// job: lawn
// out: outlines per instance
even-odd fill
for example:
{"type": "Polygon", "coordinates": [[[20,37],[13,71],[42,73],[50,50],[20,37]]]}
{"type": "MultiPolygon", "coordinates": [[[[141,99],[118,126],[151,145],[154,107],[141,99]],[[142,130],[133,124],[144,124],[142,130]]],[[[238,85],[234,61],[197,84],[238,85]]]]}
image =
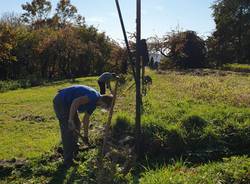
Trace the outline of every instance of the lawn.
{"type": "MultiPolygon", "coordinates": [[[[217,183],[220,181],[228,183],[250,181],[249,174],[250,121],[250,75],[238,73],[213,70],[171,71],[157,73],[147,70],[148,74],[152,77],[153,83],[149,88],[147,94],[143,99],[142,127],[144,138],[143,150],[147,155],[146,160],[142,160],[139,165],[140,171],[131,171],[126,177],[122,179],[116,175],[114,181],[150,183],[171,183],[169,178],[173,178],[174,183],[183,183],[187,177],[186,183],[200,183],[205,175],[216,176],[210,183],[217,183]],[[207,164],[208,160],[213,161],[215,151],[217,162],[207,164]],[[178,159],[173,164],[169,161],[173,159],[178,159]],[[229,158],[221,160],[224,156],[229,158]],[[159,177],[163,180],[153,179],[159,177]],[[225,167],[227,172],[222,172],[225,167]],[[158,160],[152,159],[156,156],[158,160]],[[183,157],[184,161],[179,161],[183,157]],[[228,177],[231,181],[227,182],[228,177]]],[[[8,173],[1,177],[5,183],[15,182],[44,183],[55,181],[60,184],[57,171],[61,161],[50,162],[40,163],[46,155],[53,154],[53,148],[60,143],[58,124],[52,108],[52,100],[58,89],[75,83],[89,85],[97,88],[96,77],[77,78],[75,82],[63,81],[52,83],[45,86],[9,91],[0,94],[0,135],[0,160],[9,160],[13,158],[31,160],[27,167],[30,175],[25,175],[27,168],[23,174],[8,173]]],[[[120,87],[113,120],[113,126],[119,123],[119,119],[125,120],[131,127],[134,123],[134,87],[126,90],[133,82],[128,80],[125,86],[120,87]]],[[[83,154],[84,158],[77,171],[71,180],[78,184],[83,181],[96,181],[95,175],[88,165],[96,154],[96,150],[92,150],[83,154]]],[[[97,110],[91,120],[96,127],[101,126],[107,120],[107,113],[97,110]]],[[[98,133],[91,131],[90,135],[93,142],[98,133]]],[[[67,177],[73,170],[69,170],[63,181],[68,181],[67,177]]],[[[209,182],[205,179],[204,184],[209,182]]]]}
{"type": "Polygon", "coordinates": [[[249,73],[250,71],[250,65],[248,64],[241,64],[237,63],[233,63],[231,64],[224,64],[222,67],[222,69],[231,71],[240,72],[244,72],[249,73]]]}

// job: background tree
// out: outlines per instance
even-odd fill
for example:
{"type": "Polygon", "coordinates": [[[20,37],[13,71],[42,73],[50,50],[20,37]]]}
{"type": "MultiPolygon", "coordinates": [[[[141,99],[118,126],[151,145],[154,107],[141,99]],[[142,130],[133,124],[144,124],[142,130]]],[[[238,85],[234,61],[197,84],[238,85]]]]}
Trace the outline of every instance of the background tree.
{"type": "Polygon", "coordinates": [[[22,21],[19,14],[17,14],[13,12],[9,13],[10,12],[7,12],[3,14],[2,15],[0,19],[0,22],[3,23],[5,23],[14,28],[16,28],[22,25],[22,21]]]}
{"type": "Polygon", "coordinates": [[[0,23],[0,80],[11,79],[23,79],[32,85],[36,85],[45,80],[49,80],[78,77],[88,75],[99,74],[105,71],[111,71],[118,72],[122,71],[126,72],[127,55],[126,50],[103,33],[98,31],[95,27],[86,25],[83,17],[77,14],[77,8],[71,4],[69,0],[59,2],[54,16],[50,17],[48,15],[51,9],[50,1],[40,0],[34,0],[21,6],[26,11],[21,17],[26,22],[20,21],[20,17],[8,14],[2,16],[0,23]]]}
{"type": "Polygon", "coordinates": [[[212,41],[213,43],[208,44],[212,45],[216,44],[216,49],[212,51],[217,52],[218,53],[212,53],[212,55],[217,56],[216,60],[219,61],[218,64],[219,65],[229,62],[250,63],[250,56],[249,52],[250,42],[250,0],[218,0],[212,7],[213,11],[213,15],[216,25],[216,29],[213,34],[213,38],[211,38],[207,41],[212,41]]]}
{"type": "Polygon", "coordinates": [[[128,67],[128,55],[126,47],[121,47],[117,42],[113,41],[110,43],[111,49],[111,50],[109,62],[109,68],[107,68],[107,71],[120,71],[122,73],[127,73],[128,67]]]}
{"type": "Polygon", "coordinates": [[[196,32],[192,31],[186,31],[182,32],[173,32],[165,37],[164,44],[169,51],[168,54],[169,59],[176,64],[176,66],[183,68],[195,68],[204,67],[205,65],[205,57],[206,53],[205,44],[204,40],[197,35],[196,32]]]}
{"type": "Polygon", "coordinates": [[[58,19],[59,28],[60,27],[65,27],[66,25],[73,24],[75,22],[82,24],[82,21],[85,22],[83,17],[79,15],[77,15],[77,8],[73,5],[71,4],[70,0],[60,0],[58,4],[57,3],[56,13],[54,17],[58,19]]]}
{"type": "Polygon", "coordinates": [[[16,43],[15,39],[16,35],[14,31],[10,25],[6,23],[2,22],[0,24],[0,77],[6,79],[11,78],[12,72],[11,73],[11,68],[12,62],[16,61],[16,57],[13,54],[13,50],[15,47],[16,43]]]}
{"type": "Polygon", "coordinates": [[[151,37],[147,39],[147,43],[149,52],[154,53],[158,52],[162,54],[161,55],[168,58],[168,54],[167,56],[169,49],[168,51],[167,45],[165,41],[167,39],[163,38],[159,38],[158,36],[153,36],[155,37],[151,37]]]}
{"type": "Polygon", "coordinates": [[[52,7],[51,4],[51,2],[47,0],[34,0],[30,3],[26,2],[27,3],[22,5],[22,9],[26,12],[22,14],[22,18],[25,23],[27,23],[35,28],[39,28],[42,26],[46,25],[48,18],[50,12],[52,7]]]}

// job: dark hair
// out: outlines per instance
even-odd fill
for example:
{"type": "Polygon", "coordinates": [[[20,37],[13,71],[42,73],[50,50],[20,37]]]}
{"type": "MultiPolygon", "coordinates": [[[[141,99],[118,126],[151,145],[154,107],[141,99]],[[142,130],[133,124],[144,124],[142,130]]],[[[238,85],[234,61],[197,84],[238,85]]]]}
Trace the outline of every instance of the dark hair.
{"type": "Polygon", "coordinates": [[[106,104],[108,108],[110,108],[113,100],[113,95],[102,95],[101,98],[102,101],[106,104]]]}

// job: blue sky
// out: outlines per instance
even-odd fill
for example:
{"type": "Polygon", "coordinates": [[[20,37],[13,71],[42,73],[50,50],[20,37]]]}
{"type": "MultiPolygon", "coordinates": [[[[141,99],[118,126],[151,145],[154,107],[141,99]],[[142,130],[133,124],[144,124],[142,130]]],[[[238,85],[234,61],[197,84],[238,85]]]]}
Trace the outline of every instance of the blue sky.
{"type": "MultiPolygon", "coordinates": [[[[212,16],[212,10],[209,8],[215,0],[141,0],[142,4],[142,37],[145,38],[156,35],[161,36],[174,29],[178,28],[182,30],[194,30],[200,35],[208,36],[214,29],[215,25],[212,16]]],[[[100,31],[104,31],[109,36],[118,41],[122,41],[123,39],[122,33],[119,21],[115,4],[115,0],[71,0],[71,3],[77,7],[79,13],[85,17],[87,24],[96,26],[100,31]]],[[[136,1],[137,0],[120,0],[120,4],[127,32],[135,32],[136,1]]],[[[27,2],[31,2],[31,0],[1,0],[0,13],[1,15],[5,12],[11,12],[22,13],[21,4],[27,2]]],[[[54,9],[58,0],[51,0],[54,9]]]]}

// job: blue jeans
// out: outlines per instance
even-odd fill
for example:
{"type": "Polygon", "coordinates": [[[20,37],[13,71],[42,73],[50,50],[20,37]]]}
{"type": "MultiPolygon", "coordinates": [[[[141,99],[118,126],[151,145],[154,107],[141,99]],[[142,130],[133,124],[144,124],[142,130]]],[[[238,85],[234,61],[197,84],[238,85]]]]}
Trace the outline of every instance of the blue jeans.
{"type": "MultiPolygon", "coordinates": [[[[74,154],[76,154],[77,150],[76,151],[77,147],[78,137],[73,131],[69,130],[68,125],[69,114],[70,108],[64,103],[63,99],[60,95],[60,93],[58,93],[55,97],[53,101],[54,110],[57,117],[59,121],[60,126],[61,136],[63,146],[63,150],[64,164],[71,164],[73,160],[74,154]]],[[[76,128],[80,133],[80,123],[77,113],[74,120],[74,121],[76,128]]]]}

